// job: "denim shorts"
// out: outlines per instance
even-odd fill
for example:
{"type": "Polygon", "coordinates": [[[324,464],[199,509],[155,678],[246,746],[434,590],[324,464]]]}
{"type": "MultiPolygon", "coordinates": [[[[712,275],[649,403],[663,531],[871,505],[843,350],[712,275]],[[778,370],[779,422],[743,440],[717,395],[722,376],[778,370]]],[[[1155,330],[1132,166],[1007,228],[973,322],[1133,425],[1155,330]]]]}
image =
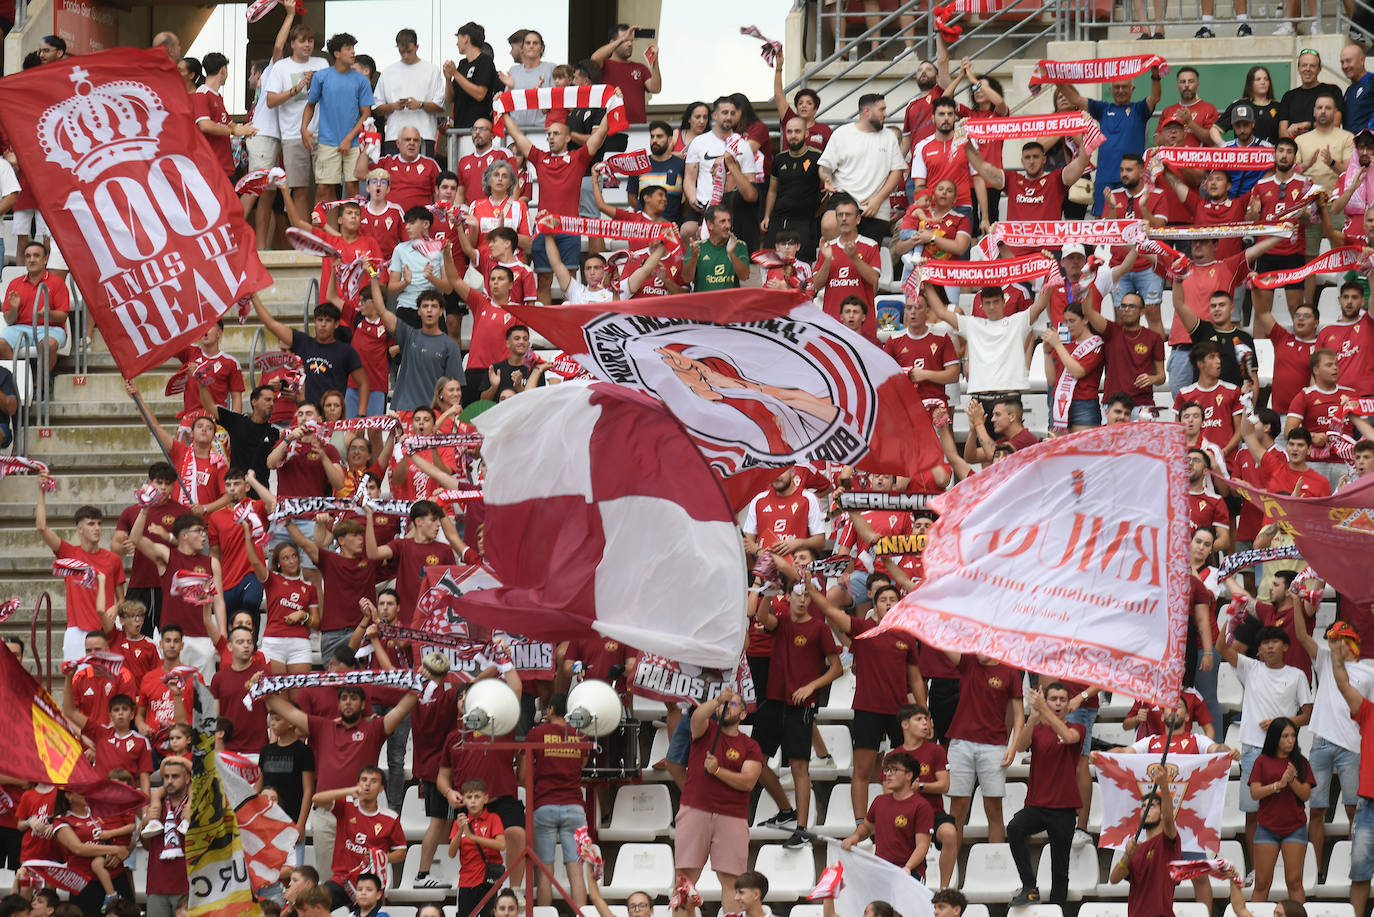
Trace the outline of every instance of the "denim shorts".
{"type": "Polygon", "coordinates": [[[1005,797],[1006,771],[1002,764],[1006,749],[1003,744],[984,744],[962,739],[953,739],[949,746],[948,757],[951,780],[949,796],[972,797],[975,787],[982,787],[983,797],[998,798],[1005,797]]]}
{"type": "Polygon", "coordinates": [[[1086,731],[1082,745],[1082,755],[1089,755],[1091,750],[1093,727],[1100,712],[1100,708],[1080,706],[1079,708],[1066,716],[1064,720],[1068,723],[1084,725],[1086,731]]]}
{"type": "Polygon", "coordinates": [[[1247,744],[1242,744],[1242,752],[1240,777],[1239,810],[1246,813],[1257,813],[1259,808],[1259,801],[1253,798],[1249,790],[1250,774],[1254,763],[1262,752],[1261,747],[1247,744]]]}
{"type": "MultiPolygon", "coordinates": [[[[572,234],[554,234],[555,242],[560,258],[570,273],[576,275],[580,268],[581,236],[572,234]]],[[[531,251],[535,273],[549,273],[553,270],[548,258],[542,233],[534,237],[531,251]]]]}
{"type": "Polygon", "coordinates": [[[1308,828],[1305,823],[1298,829],[1286,835],[1280,835],[1261,825],[1257,825],[1254,841],[1258,845],[1308,844],[1308,828]]]}
{"type": "Polygon", "coordinates": [[[1163,278],[1152,269],[1128,271],[1119,281],[1114,291],[1114,302],[1119,302],[1124,295],[1131,292],[1139,293],[1146,305],[1157,304],[1161,303],[1164,289],[1163,278]]]}
{"type": "Polygon", "coordinates": [[[1100,426],[1102,422],[1101,406],[1096,399],[1073,400],[1069,407],[1068,423],[1072,426],[1100,426]]]}
{"type": "Polygon", "coordinates": [[[1328,807],[1332,775],[1339,777],[1341,788],[1341,802],[1346,805],[1355,805],[1358,797],[1360,755],[1320,737],[1314,737],[1311,752],[1308,758],[1316,781],[1309,798],[1308,806],[1313,809],[1324,809],[1328,807]]]}
{"type": "Polygon", "coordinates": [[[689,763],[692,740],[691,723],[691,714],[682,716],[670,737],[668,750],[666,754],[666,760],[686,767],[689,763]]]}
{"type": "Polygon", "coordinates": [[[1374,799],[1361,796],[1358,802],[1355,816],[1351,824],[1350,836],[1351,844],[1351,863],[1349,877],[1352,882],[1367,882],[1374,878],[1374,799]]]}
{"type": "Polygon", "coordinates": [[[545,863],[554,863],[555,841],[562,847],[564,863],[569,864],[578,861],[578,850],[574,829],[586,826],[586,813],[582,805],[544,805],[535,809],[533,817],[534,834],[532,844],[536,855],[545,863]]]}

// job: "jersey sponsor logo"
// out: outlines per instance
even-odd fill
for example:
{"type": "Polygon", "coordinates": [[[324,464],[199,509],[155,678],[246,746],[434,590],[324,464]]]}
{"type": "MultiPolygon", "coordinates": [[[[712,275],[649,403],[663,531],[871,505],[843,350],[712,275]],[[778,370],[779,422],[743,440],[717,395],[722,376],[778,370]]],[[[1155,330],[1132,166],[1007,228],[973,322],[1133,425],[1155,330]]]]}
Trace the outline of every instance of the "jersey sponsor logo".
{"type": "Polygon", "coordinates": [[[741,754],[736,748],[729,748],[726,752],[726,757],[728,760],[735,761],[741,758],[741,754]]]}
{"type": "Polygon", "coordinates": [[[798,634],[793,637],[793,645],[799,647],[803,647],[807,645],[808,639],[804,634],[798,634]]]}

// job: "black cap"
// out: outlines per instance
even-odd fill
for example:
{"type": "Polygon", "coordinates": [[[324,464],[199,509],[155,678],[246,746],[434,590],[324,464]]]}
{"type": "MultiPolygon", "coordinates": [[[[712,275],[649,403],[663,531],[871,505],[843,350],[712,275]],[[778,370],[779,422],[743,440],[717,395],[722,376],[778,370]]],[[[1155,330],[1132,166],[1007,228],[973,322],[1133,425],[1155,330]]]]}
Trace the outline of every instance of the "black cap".
{"type": "Polygon", "coordinates": [[[1256,122],[1256,113],[1254,107],[1247,103],[1240,103],[1233,107],[1230,120],[1233,124],[1238,121],[1244,121],[1252,123],[1256,122]]]}

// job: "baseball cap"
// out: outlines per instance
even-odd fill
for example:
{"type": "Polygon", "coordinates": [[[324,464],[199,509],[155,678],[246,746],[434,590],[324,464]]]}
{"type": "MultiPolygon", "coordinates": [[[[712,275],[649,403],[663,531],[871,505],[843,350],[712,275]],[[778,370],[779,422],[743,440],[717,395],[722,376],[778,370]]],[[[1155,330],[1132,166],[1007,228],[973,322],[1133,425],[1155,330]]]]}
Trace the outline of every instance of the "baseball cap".
{"type": "Polygon", "coordinates": [[[1065,257],[1076,254],[1081,255],[1086,257],[1086,251],[1084,246],[1079,243],[1069,243],[1064,245],[1061,251],[1061,257],[1065,257]]]}
{"type": "Polygon", "coordinates": [[[1161,129],[1170,125],[1173,124],[1183,127],[1183,122],[1177,117],[1172,116],[1160,123],[1161,129]]]}
{"type": "Polygon", "coordinates": [[[1231,115],[1231,122],[1244,121],[1253,123],[1256,119],[1256,113],[1254,107],[1249,104],[1242,103],[1234,106],[1231,115]]]}
{"type": "Polygon", "coordinates": [[[1353,651],[1358,655],[1361,645],[1361,639],[1359,634],[1352,625],[1345,621],[1337,620],[1326,631],[1327,638],[1341,638],[1350,643],[1353,651]]]}

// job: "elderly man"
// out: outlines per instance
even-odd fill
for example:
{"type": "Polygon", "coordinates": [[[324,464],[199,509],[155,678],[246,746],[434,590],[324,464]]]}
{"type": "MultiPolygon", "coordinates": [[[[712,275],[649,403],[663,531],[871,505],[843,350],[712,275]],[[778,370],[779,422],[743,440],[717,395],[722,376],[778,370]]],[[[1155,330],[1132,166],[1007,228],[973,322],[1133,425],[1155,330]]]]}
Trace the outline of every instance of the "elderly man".
{"type": "MultiPolygon", "coordinates": [[[[414,126],[406,126],[397,133],[396,152],[381,157],[375,165],[389,173],[390,186],[387,198],[404,212],[415,206],[425,206],[433,202],[435,189],[442,170],[436,161],[424,152],[425,142],[419,129],[414,126]]],[[[353,175],[360,182],[366,181],[368,172],[372,167],[364,156],[358,156],[353,175]]]]}
{"type": "Polygon", "coordinates": [[[1094,181],[1093,213],[1101,214],[1106,189],[1120,186],[1120,165],[1125,154],[1143,154],[1146,147],[1148,123],[1162,96],[1161,76],[1157,67],[1150,70],[1151,86],[1149,95],[1142,101],[1132,101],[1133,83],[1126,80],[1111,84],[1112,101],[1108,103],[1097,99],[1085,99],[1072,84],[1063,84],[1060,89],[1064,96],[1076,107],[1087,112],[1100,124],[1105,140],[1098,151],[1098,163],[1094,181]]]}

